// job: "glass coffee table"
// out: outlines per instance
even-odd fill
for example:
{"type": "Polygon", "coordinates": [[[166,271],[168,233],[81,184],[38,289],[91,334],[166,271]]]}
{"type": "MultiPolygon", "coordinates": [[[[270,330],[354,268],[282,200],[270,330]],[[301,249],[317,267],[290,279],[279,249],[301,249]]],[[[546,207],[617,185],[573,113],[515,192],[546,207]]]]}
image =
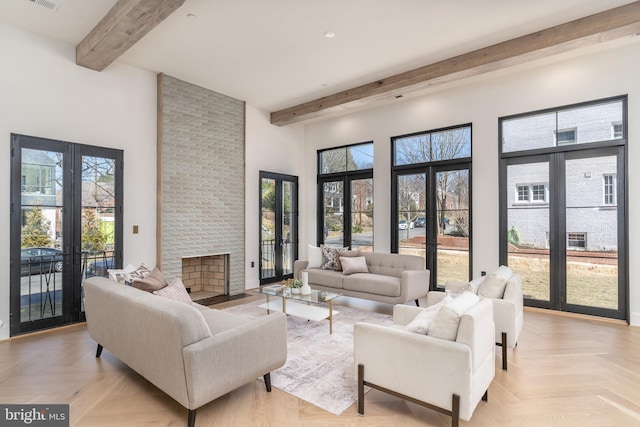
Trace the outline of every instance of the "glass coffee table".
{"type": "Polygon", "coordinates": [[[339,313],[333,310],[333,300],[342,295],[340,294],[317,290],[312,290],[310,294],[306,295],[298,293],[291,293],[289,289],[285,289],[280,285],[268,285],[260,287],[259,292],[266,295],[266,303],[258,306],[267,310],[267,314],[271,310],[280,311],[288,315],[315,321],[329,320],[329,330],[332,335],[332,323],[333,315],[339,313]],[[274,296],[280,297],[273,301],[269,297],[274,296]],[[327,302],[328,308],[320,305],[327,302]]]}

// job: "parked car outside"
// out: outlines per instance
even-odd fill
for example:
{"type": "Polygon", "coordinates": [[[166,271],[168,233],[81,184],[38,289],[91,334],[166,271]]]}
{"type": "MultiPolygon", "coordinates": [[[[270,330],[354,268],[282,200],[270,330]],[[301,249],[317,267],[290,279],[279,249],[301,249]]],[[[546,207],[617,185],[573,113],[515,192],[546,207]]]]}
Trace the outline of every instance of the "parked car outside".
{"type": "MultiPolygon", "coordinates": [[[[398,226],[400,230],[406,230],[407,228],[407,221],[405,220],[400,220],[398,226]]],[[[409,229],[413,229],[414,227],[414,223],[415,222],[411,221],[408,226],[409,229]]]]}
{"type": "Polygon", "coordinates": [[[21,248],[21,275],[25,275],[40,274],[54,272],[61,272],[63,267],[63,255],[60,249],[45,247],[21,248]]]}
{"type": "Polygon", "coordinates": [[[98,258],[97,260],[93,261],[88,264],[86,274],[86,278],[97,276],[100,277],[109,277],[108,270],[110,269],[114,269],[114,260],[112,256],[108,258],[98,258]]]}
{"type": "Polygon", "coordinates": [[[424,217],[418,217],[414,223],[416,228],[422,228],[426,227],[426,218],[424,217]]]}

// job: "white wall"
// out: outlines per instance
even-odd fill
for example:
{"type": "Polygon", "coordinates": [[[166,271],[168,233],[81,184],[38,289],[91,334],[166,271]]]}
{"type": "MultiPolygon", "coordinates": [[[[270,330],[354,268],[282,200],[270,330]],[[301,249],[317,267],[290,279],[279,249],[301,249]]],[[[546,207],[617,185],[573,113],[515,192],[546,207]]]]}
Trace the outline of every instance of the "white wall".
{"type": "Polygon", "coordinates": [[[144,262],[155,266],[156,245],[156,78],[154,74],[116,62],[100,73],[75,65],[75,47],[59,43],[0,24],[0,237],[0,319],[3,323],[0,333],[0,340],[9,337],[9,271],[10,133],[16,133],[124,150],[125,176],[124,199],[124,263],[138,264],[144,262]],[[132,235],[132,225],[139,225],[140,234],[132,235]]]}
{"type": "MultiPolygon", "coordinates": [[[[304,168],[310,168],[315,173],[315,163],[303,162],[304,144],[304,133],[302,125],[279,127],[271,125],[269,113],[260,110],[247,104],[246,109],[246,127],[245,150],[246,154],[245,199],[246,212],[245,231],[246,289],[259,287],[259,209],[260,187],[259,172],[263,171],[299,176],[299,197],[303,197],[312,189],[315,195],[315,174],[313,178],[311,184],[304,182],[304,168]],[[254,267],[250,266],[254,261],[254,267]]],[[[308,229],[303,217],[300,217],[299,231],[308,229]]],[[[298,209],[305,212],[308,208],[302,205],[302,198],[298,209]]]]}
{"type": "MultiPolygon", "coordinates": [[[[479,275],[481,270],[490,271],[498,265],[498,117],[624,94],[629,96],[628,113],[629,121],[629,166],[640,163],[640,123],[636,119],[640,114],[640,79],[636,76],[640,65],[640,44],[634,43],[572,58],[555,64],[549,62],[536,68],[503,71],[491,77],[486,76],[472,83],[443,89],[422,97],[411,99],[390,100],[388,106],[307,125],[305,137],[306,142],[304,182],[308,185],[302,196],[304,230],[301,241],[301,257],[306,256],[306,243],[315,243],[316,218],[315,179],[316,149],[373,140],[375,145],[374,189],[375,225],[374,245],[376,251],[388,252],[390,248],[390,160],[390,137],[404,134],[471,122],[473,126],[473,262],[474,276],[479,275]]],[[[630,262],[630,281],[631,323],[640,326],[640,265],[630,262]]],[[[628,185],[630,198],[629,217],[634,218],[640,214],[640,198],[635,197],[640,174],[638,168],[630,167],[628,185]]],[[[640,227],[631,219],[629,228],[630,242],[629,260],[639,259],[640,253],[640,227]]]]}

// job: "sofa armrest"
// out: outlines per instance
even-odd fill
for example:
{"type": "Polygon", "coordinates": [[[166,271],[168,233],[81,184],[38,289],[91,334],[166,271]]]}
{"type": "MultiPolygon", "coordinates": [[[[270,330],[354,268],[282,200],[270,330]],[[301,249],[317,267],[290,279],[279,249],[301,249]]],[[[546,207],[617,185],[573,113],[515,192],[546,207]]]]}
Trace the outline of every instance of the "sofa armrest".
{"type": "Polygon", "coordinates": [[[258,318],[185,347],[183,351],[188,392],[190,405],[189,409],[195,409],[224,394],[252,380],[284,365],[287,357],[287,330],[286,315],[280,312],[272,312],[269,316],[258,318]]]}
{"type": "Polygon", "coordinates": [[[295,260],[294,262],[293,277],[297,279],[301,279],[300,274],[300,272],[307,269],[308,264],[308,260],[295,260]]]}
{"type": "Polygon", "coordinates": [[[466,345],[455,342],[375,324],[358,323],[354,324],[354,359],[356,369],[359,364],[364,364],[364,380],[391,390],[451,411],[451,395],[458,394],[461,398],[461,418],[465,408],[469,409],[472,384],[472,358],[471,349],[466,345]]]}
{"type": "Polygon", "coordinates": [[[401,295],[406,296],[404,300],[409,301],[424,297],[427,293],[429,288],[430,273],[429,270],[423,269],[419,270],[406,270],[401,273],[401,295]]]}

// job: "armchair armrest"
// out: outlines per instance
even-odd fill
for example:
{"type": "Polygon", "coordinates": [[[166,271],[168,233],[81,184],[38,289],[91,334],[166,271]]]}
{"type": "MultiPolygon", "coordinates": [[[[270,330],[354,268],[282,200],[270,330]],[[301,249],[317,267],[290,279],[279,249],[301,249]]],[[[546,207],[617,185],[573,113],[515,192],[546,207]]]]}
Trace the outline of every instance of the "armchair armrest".
{"type": "Polygon", "coordinates": [[[405,326],[411,322],[415,317],[423,308],[412,306],[405,305],[401,304],[396,304],[393,308],[393,320],[394,324],[401,325],[405,326]]]}
{"type": "Polygon", "coordinates": [[[265,318],[261,317],[184,347],[183,351],[190,409],[194,409],[252,380],[284,365],[287,357],[287,334],[286,315],[280,312],[273,312],[265,318]]]}

